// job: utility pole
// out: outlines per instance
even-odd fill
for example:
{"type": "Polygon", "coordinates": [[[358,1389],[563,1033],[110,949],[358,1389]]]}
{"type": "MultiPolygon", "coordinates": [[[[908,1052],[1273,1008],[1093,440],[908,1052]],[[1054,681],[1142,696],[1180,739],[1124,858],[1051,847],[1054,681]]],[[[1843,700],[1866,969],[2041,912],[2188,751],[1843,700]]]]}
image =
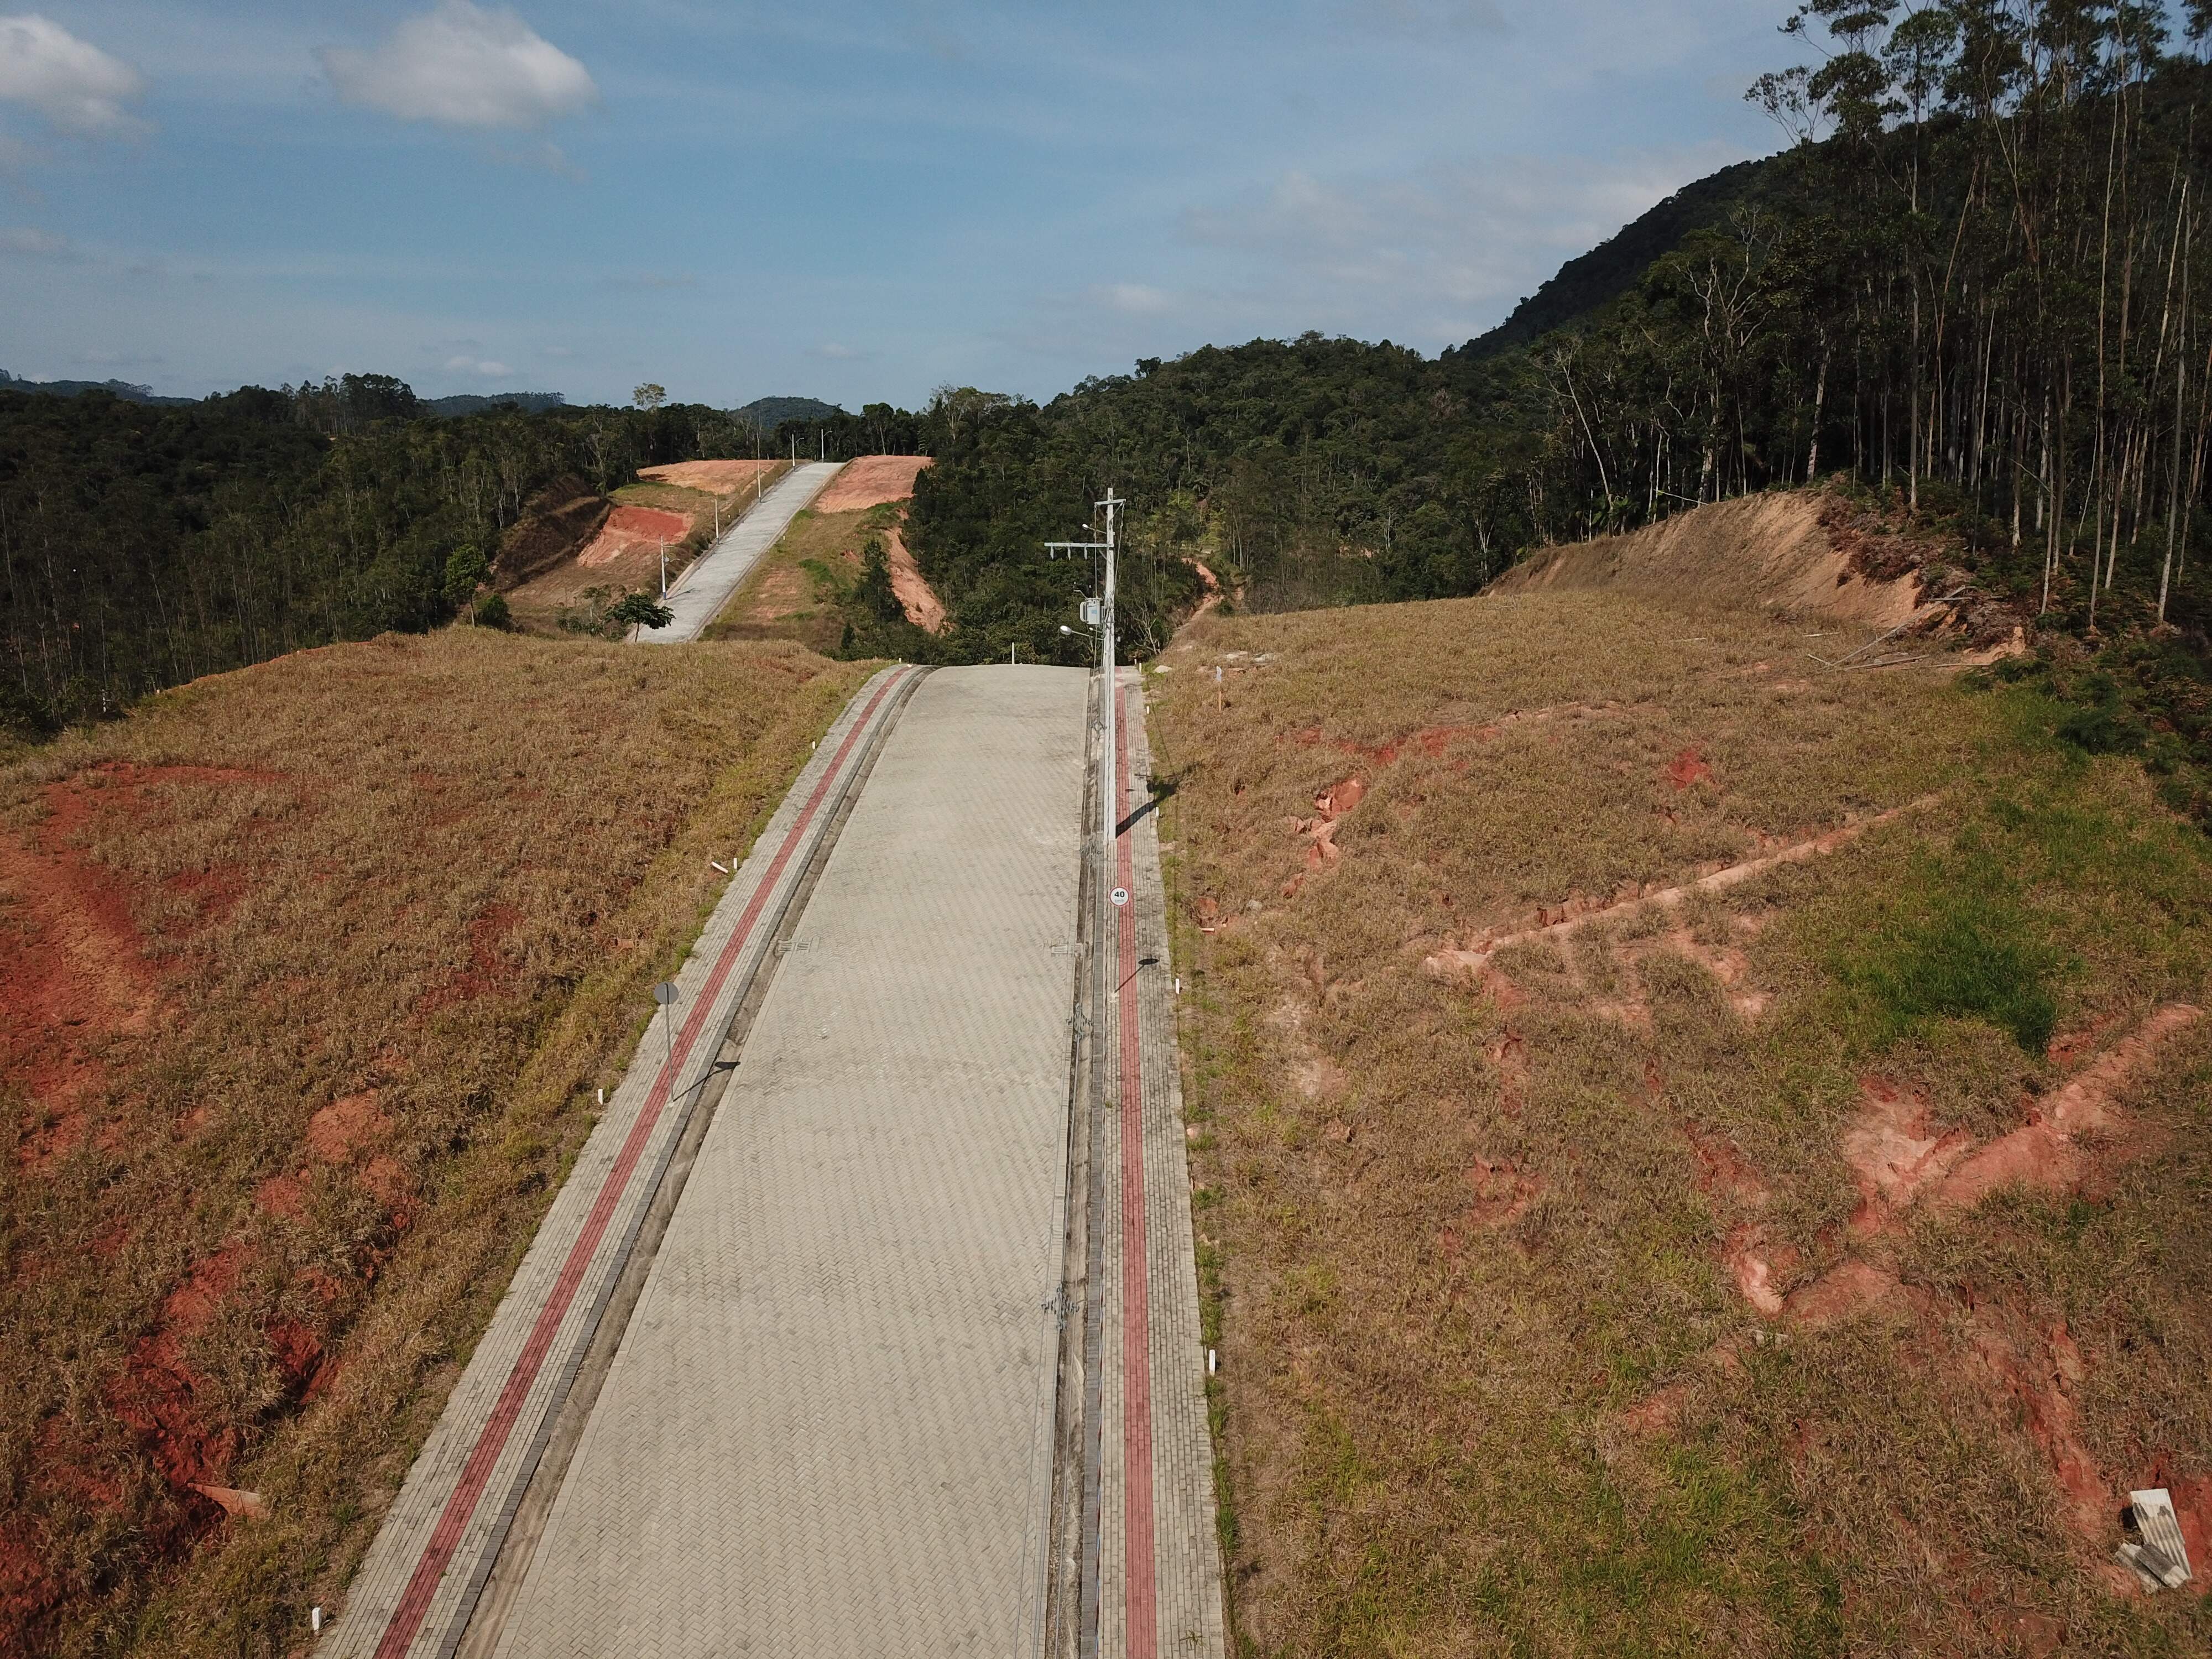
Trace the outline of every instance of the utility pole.
{"type": "Polygon", "coordinates": [[[1048,556],[1088,553],[1103,560],[1102,593],[1097,599],[1084,603],[1083,621],[1095,624],[1097,629],[1102,736],[1099,776],[1101,925],[1098,949],[1105,949],[1108,890],[1112,887],[1119,805],[1116,768],[1115,633],[1116,556],[1118,514],[1127,502],[1109,488],[1108,497],[1093,504],[1105,514],[1103,541],[1046,543],[1048,556]]]}

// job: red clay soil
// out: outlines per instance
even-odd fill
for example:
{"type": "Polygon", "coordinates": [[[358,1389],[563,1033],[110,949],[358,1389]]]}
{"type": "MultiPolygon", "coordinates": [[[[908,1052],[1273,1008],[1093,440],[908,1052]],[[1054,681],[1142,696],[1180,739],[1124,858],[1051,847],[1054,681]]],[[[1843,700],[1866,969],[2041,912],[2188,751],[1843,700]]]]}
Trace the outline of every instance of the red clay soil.
{"type": "Polygon", "coordinates": [[[1493,1162],[1479,1156],[1465,1177],[1473,1194],[1473,1203],[1465,1216],[1469,1227],[1495,1231],[1507,1226],[1524,1215],[1543,1188],[1540,1180],[1507,1158],[1493,1162]]]}
{"type": "Polygon", "coordinates": [[[470,963],[446,982],[428,991],[416,1005],[416,1014],[428,1014],[445,1006],[508,994],[514,988],[516,969],[499,953],[500,942],[523,921],[522,914],[512,905],[495,904],[477,917],[469,924],[470,963]]]}
{"type": "Polygon", "coordinates": [[[591,568],[609,564],[629,553],[657,546],[664,541],[673,547],[690,534],[693,527],[690,519],[682,514],[651,507],[624,506],[615,507],[597,535],[578,556],[578,563],[591,568]]]}
{"type": "Polygon", "coordinates": [[[1206,591],[1203,598],[1189,620],[1195,621],[1218,608],[1223,601],[1224,596],[1218,577],[1204,562],[1192,559],[1190,564],[1200,579],[1206,591]]]}
{"type": "MultiPolygon", "coordinates": [[[[0,1026],[0,1079],[64,1115],[49,1130],[19,1150],[19,1159],[33,1168],[67,1151],[82,1127],[70,1109],[98,1085],[104,1072],[98,1051],[108,1040],[144,1032],[160,1003],[159,981],[131,914],[132,886],[119,874],[85,857],[81,845],[101,820],[118,813],[143,818],[160,806],[150,788],[164,782],[269,781],[270,775],[220,769],[143,767],[116,763],[44,788],[47,817],[27,832],[0,832],[0,1002],[9,1016],[0,1026]]],[[[209,870],[180,876],[169,884],[199,897],[203,915],[217,912],[238,896],[236,872],[209,870]]]]}
{"type": "Polygon", "coordinates": [[[915,478],[933,461],[929,457],[887,455],[866,457],[847,462],[812,504],[816,512],[824,514],[855,511],[908,498],[913,495],[915,478]]]}
{"type": "Polygon", "coordinates": [[[392,1121],[377,1106],[378,1091],[373,1089],[341,1098],[319,1109],[311,1118],[305,1135],[311,1152],[325,1164],[337,1164],[348,1161],[356,1152],[381,1139],[392,1127],[392,1121]]]}
{"type": "MultiPolygon", "coordinates": [[[[1344,780],[1315,797],[1316,817],[1311,819],[1289,819],[1291,834],[1305,836],[1309,842],[1305,860],[1306,872],[1313,874],[1336,862],[1342,854],[1334,841],[1338,820],[1358,806],[1367,792],[1367,785],[1356,775],[1344,780]]],[[[1285,897],[1294,896],[1305,878],[1299,875],[1283,888],[1285,897]]]]}
{"type": "MultiPolygon", "coordinates": [[[[1863,1079],[1861,1111],[1843,1133],[1842,1148],[1862,1195],[1847,1231],[1855,1240],[1870,1240],[1893,1228],[1899,1213],[1917,1202],[1955,1212],[2012,1182],[2061,1192],[2077,1190],[2090,1173],[2090,1154],[2077,1135],[2118,1136],[2128,1127],[2115,1098],[2163,1042],[2203,1017],[2197,1006],[2170,1003],[2057,1092],[2027,1108],[2028,1123],[1977,1149],[1965,1131],[1940,1129],[1917,1093],[1875,1077],[1863,1079]]],[[[2102,1555],[2124,1485],[2101,1469],[2081,1440],[2074,1392],[2086,1376],[2084,1358],[2063,1323],[2037,1330],[2010,1306],[1990,1301],[1972,1307],[1966,1326],[1973,1371],[1985,1392],[2014,1403],[2065,1497],[2075,1534],[2102,1555]]],[[[1911,1326],[1915,1343],[1925,1352],[1944,1352],[1945,1310],[1876,1262],[1855,1255],[1784,1296],[1779,1288],[1802,1265],[1793,1249],[1773,1242],[1759,1223],[1741,1221],[1730,1231],[1723,1258],[1745,1300],[1765,1318],[1812,1329],[1872,1313],[1911,1326]]],[[[1729,1148],[1728,1165],[1718,1164],[1692,1130],[1709,1194],[1726,1190],[1735,1208],[1756,1209],[1765,1188],[1729,1148]]],[[[2198,1557],[2197,1537],[2212,1543],[2212,1479],[2187,1483],[2192,1562],[2212,1562],[2212,1550],[2198,1557]]],[[[1642,1432],[1671,1425],[1683,1395],[1658,1391],[1623,1415],[1626,1425],[1642,1432]]],[[[2118,1594],[2136,1591],[2132,1576],[2100,1563],[2103,1580],[2118,1594]]],[[[2200,1596],[2212,1588],[2212,1573],[2201,1570],[2189,1589],[2200,1596]]],[[[2142,1480],[2174,1490],[2161,1465],[2142,1480]]]]}
{"type": "Polygon", "coordinates": [[[896,527],[886,530],[884,535],[891,586],[908,620],[932,635],[941,633],[945,624],[946,613],[941,602],[932,590],[910,551],[905,546],[901,531],[896,527]]]}
{"type": "Polygon", "coordinates": [[[139,1434],[159,1471],[173,1488],[186,1489],[200,1484],[222,1485],[240,1440],[235,1427],[211,1429],[203,1421],[195,1396],[205,1386],[183,1359],[182,1344],[213,1322],[246,1262],[241,1248],[229,1245],[200,1262],[164,1302],[161,1325],[134,1349],[125,1373],[110,1389],[110,1404],[117,1417],[139,1434]]]}
{"type": "Polygon", "coordinates": [[[1699,748],[1693,745],[1683,749],[1668,765],[1664,775],[1666,780],[1678,793],[1699,782],[1714,781],[1714,773],[1699,748]]]}
{"type": "Polygon", "coordinates": [[[2022,1126],[1978,1147],[1963,1130],[1939,1130],[1917,1097],[1880,1078],[1863,1079],[1861,1111],[1844,1136],[1842,1149],[1860,1189],[1861,1203],[1850,1224],[1854,1235],[1869,1237],[1888,1229],[1900,1212],[1924,1197],[1930,1208],[1947,1212],[1969,1209],[1989,1194],[2014,1182],[2048,1191],[2078,1191],[2091,1168],[2082,1136],[2118,1137],[2127,1126],[2114,1098],[2160,1042],[2200,1019],[2203,1011],[2190,1004],[2166,1005],[2097,1061],[2048,1097],[2027,1104],[2022,1126]]]}
{"type": "Polygon", "coordinates": [[[757,475],[771,471],[778,463],[769,460],[733,459],[709,459],[667,464],[637,470],[641,479],[721,494],[750,487],[757,475]]]}
{"type": "MultiPolygon", "coordinates": [[[[1301,746],[1318,746],[1325,743],[1353,757],[1370,760],[1381,766],[1395,763],[1409,748],[1418,748],[1431,759],[1443,758],[1451,744],[1463,737],[1481,742],[1492,741],[1508,729],[1523,724],[1546,724],[1557,720],[1589,718],[1624,713],[1630,705],[1609,702],[1566,704],[1510,712],[1480,725],[1434,725],[1379,744],[1369,745],[1350,739],[1328,739],[1322,726],[1307,726],[1292,735],[1301,746]]],[[[1464,773],[1468,766],[1463,759],[1455,763],[1456,769],[1464,773]]]]}
{"type": "Polygon", "coordinates": [[[1425,960],[1425,970],[1441,976],[1482,969],[1493,956],[1510,946],[1545,938],[1563,938],[1596,915],[1615,914],[1626,916],[1649,908],[1677,908],[1696,892],[1724,890],[1785,864],[1805,862],[1835,852],[1874,828],[1927,803],[1916,801],[1906,807],[1892,809],[1748,860],[1716,868],[1689,883],[1666,888],[1635,886],[1612,896],[1571,895],[1561,905],[1540,907],[1533,918],[1509,933],[1489,928],[1465,945],[1436,952],[1425,960]]]}

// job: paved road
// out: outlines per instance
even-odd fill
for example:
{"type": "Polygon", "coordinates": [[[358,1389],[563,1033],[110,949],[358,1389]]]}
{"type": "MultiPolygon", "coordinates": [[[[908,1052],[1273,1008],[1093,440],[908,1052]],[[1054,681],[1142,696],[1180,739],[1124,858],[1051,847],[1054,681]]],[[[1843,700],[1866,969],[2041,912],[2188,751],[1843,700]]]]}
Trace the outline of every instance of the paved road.
{"type": "Polygon", "coordinates": [[[775,544],[797,514],[811,504],[842,464],[803,463],[768,490],[753,508],[685,571],[665,602],[676,615],[667,628],[637,630],[636,643],[676,643],[697,640],[763,555],[775,544]]]}
{"type": "Polygon", "coordinates": [[[792,939],[706,1140],[501,1634],[497,1652],[513,1656],[1003,1656],[1032,1649],[1042,1607],[1057,1325],[1048,1304],[1061,1278],[1086,678],[1078,671],[994,667],[940,671],[926,680],[885,745],[792,939]]]}
{"type": "MultiPolygon", "coordinates": [[[[1135,896],[1112,930],[1104,1086],[1071,1110],[1088,677],[1076,670],[988,667],[879,674],[834,726],[726,893],[683,971],[672,1048],[648,1032],[390,1512],[320,1652],[362,1659],[538,1659],[538,1656],[777,1656],[779,1659],[1042,1655],[1048,1618],[1086,1659],[1221,1655],[1222,1610],[1157,819],[1137,816],[1117,845],[1114,878],[1135,896]],[[1070,1167],[1088,1220],[1069,1233],[1070,1167]]],[[[1126,815],[1145,799],[1141,691],[1127,687],[1120,785],[1126,815]]]]}
{"type": "Polygon", "coordinates": [[[518,1510],[532,1515],[539,1472],[558,1464],[565,1419],[589,1390],[602,1338],[612,1336],[653,1239],[685,1151],[725,1076],[715,1066],[727,1032],[774,967],[774,945],[804,896],[805,883],[919,677],[915,670],[890,670],[874,678],[830,729],[732,880],[676,981],[681,994],[672,1030],[647,1032],[625,1078],[611,1096],[383,1521],[319,1652],[339,1659],[422,1659],[453,1654],[489,1578],[518,1510]]]}

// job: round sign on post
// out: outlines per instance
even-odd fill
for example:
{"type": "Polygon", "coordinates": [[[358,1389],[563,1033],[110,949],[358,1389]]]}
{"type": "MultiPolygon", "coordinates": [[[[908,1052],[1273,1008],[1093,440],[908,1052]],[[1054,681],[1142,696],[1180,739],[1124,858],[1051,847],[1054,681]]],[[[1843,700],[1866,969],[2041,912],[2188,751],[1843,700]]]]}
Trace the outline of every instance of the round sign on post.
{"type": "Polygon", "coordinates": [[[1126,889],[1116,887],[1110,894],[1111,902],[1117,908],[1125,906],[1128,903],[1130,896],[1126,889]]]}
{"type": "Polygon", "coordinates": [[[678,988],[673,981],[665,981],[656,984],[653,990],[656,1002],[664,1006],[672,1004],[678,1000],[678,988]]]}

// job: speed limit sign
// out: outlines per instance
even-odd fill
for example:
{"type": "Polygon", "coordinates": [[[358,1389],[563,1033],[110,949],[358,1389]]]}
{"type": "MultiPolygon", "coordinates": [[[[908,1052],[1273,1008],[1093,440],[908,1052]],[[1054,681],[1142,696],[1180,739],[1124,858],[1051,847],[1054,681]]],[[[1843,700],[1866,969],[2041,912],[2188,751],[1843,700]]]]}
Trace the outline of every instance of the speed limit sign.
{"type": "Polygon", "coordinates": [[[1129,893],[1126,889],[1116,887],[1110,894],[1111,902],[1117,908],[1126,906],[1129,901],[1129,893]]]}

